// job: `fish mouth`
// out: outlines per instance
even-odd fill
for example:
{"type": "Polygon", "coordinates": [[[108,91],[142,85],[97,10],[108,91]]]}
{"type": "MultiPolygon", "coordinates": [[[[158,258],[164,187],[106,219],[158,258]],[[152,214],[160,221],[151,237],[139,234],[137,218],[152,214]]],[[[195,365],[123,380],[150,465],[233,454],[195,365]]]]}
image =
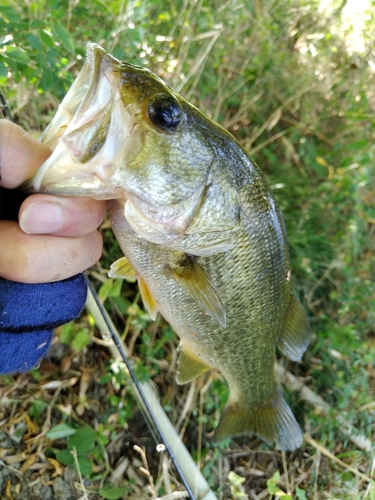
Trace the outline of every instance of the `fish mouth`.
{"type": "Polygon", "coordinates": [[[137,143],[132,138],[138,125],[134,116],[129,113],[122,101],[120,91],[120,74],[118,70],[120,62],[97,44],[92,43],[87,46],[87,57],[82,69],[60,105],[54,118],[41,137],[41,142],[53,149],[53,153],[40,168],[33,178],[23,186],[28,192],[43,192],[65,196],[89,196],[99,199],[111,199],[115,197],[124,197],[123,189],[109,179],[118,166],[118,160],[127,158],[129,151],[137,149],[137,143]]]}
{"type": "MultiPolygon", "coordinates": [[[[138,171],[132,166],[132,161],[138,157],[147,131],[142,114],[144,98],[159,92],[166,85],[148,70],[119,61],[98,45],[92,43],[87,46],[87,56],[82,69],[60,105],[53,119],[41,137],[41,141],[53,150],[52,154],[42,165],[34,177],[21,187],[28,192],[39,192],[62,196],[83,196],[103,200],[122,199],[125,204],[125,215],[134,231],[147,240],[159,244],[174,241],[183,234],[198,205],[205,187],[199,183],[186,195],[174,198],[170,196],[168,181],[165,181],[166,200],[161,198],[152,184],[161,185],[160,177],[154,177],[147,189],[140,188],[138,171]]],[[[141,168],[147,170],[147,164],[141,168]]]]}

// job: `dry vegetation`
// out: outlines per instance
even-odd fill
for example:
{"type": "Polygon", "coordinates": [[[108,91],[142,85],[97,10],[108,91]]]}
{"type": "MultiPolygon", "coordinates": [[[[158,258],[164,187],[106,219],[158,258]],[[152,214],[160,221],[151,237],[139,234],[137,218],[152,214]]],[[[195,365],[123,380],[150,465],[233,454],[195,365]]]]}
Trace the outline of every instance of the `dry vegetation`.
{"type": "MultiPolygon", "coordinates": [[[[215,2],[209,5],[204,1],[162,2],[54,2],[53,10],[41,0],[29,3],[12,2],[0,7],[0,27],[13,37],[0,46],[0,81],[16,120],[25,127],[42,130],[81,66],[86,40],[99,42],[121,59],[150,66],[191,101],[234,133],[267,175],[281,204],[288,230],[296,286],[310,317],[314,337],[301,365],[279,357],[277,369],[291,407],[305,431],[304,447],[286,454],[268,449],[261,441],[249,437],[224,442],[219,448],[210,441],[228,392],[220,373],[211,373],[186,386],[177,386],[174,380],[177,338],[160,316],[154,324],[143,310],[137,289],[131,284],[106,278],[109,266],[120,254],[107,223],[101,228],[106,241],[103,260],[89,273],[129,351],[139,381],[152,380],[166,412],[218,499],[374,499],[375,351],[375,262],[374,75],[374,18],[368,11],[358,32],[346,16],[345,3],[333,2],[324,10],[318,1],[215,2]],[[20,52],[4,48],[16,46],[20,52]],[[44,51],[41,59],[38,42],[44,51]]],[[[49,357],[30,373],[2,377],[0,384],[0,498],[12,500],[28,499],[186,498],[178,476],[165,453],[156,451],[157,444],[135,399],[126,369],[113,355],[108,337],[101,338],[91,313],[85,312],[78,322],[58,329],[49,357]]]]}

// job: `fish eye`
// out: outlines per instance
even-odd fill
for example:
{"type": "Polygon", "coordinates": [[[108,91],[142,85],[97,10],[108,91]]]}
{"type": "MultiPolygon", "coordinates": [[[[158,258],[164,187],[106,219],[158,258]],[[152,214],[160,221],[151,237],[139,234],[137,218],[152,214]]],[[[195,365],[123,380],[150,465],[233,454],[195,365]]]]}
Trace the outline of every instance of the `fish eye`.
{"type": "Polygon", "coordinates": [[[172,130],[176,129],[181,121],[182,117],[182,110],[177,100],[171,96],[162,94],[153,98],[148,105],[148,115],[150,119],[154,124],[163,129],[167,129],[172,130]]]}

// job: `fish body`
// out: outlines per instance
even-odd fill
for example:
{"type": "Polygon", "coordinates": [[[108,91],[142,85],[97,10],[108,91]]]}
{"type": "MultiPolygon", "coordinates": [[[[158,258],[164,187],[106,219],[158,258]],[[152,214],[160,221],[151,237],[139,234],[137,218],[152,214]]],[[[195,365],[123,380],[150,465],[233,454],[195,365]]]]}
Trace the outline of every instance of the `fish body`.
{"type": "Polygon", "coordinates": [[[63,195],[87,196],[110,200],[110,217],[113,229],[125,256],[111,266],[110,277],[137,277],[145,305],[152,318],[159,310],[180,337],[177,383],[187,383],[211,368],[218,368],[229,384],[230,396],[216,432],[217,438],[253,432],[269,443],[275,442],[280,449],[293,450],[302,444],[301,431],[273,377],[276,345],[293,360],[299,360],[308,345],[310,332],[307,318],[293,289],[286,233],[282,216],[266,180],[232,136],[167,86],[149,70],[117,61],[96,44],[89,45],[86,63],[41,140],[55,150],[30,183],[34,190],[63,195]]]}

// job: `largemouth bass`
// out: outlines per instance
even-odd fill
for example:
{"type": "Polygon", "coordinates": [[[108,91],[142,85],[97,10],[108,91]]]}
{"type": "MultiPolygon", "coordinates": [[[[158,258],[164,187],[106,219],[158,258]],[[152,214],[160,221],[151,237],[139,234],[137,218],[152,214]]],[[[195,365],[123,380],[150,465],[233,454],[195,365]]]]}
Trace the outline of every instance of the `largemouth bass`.
{"type": "Polygon", "coordinates": [[[90,44],[83,68],[41,139],[55,151],[30,182],[34,190],[58,195],[83,196],[110,200],[110,221],[125,256],[111,266],[110,277],[137,277],[145,307],[153,319],[159,310],[181,339],[176,379],[179,384],[187,383],[211,368],[218,368],[229,384],[230,396],[216,432],[216,439],[253,432],[271,445],[272,441],[282,450],[294,450],[302,444],[301,431],[274,378],[275,346],[294,361],[299,361],[309,342],[310,332],[307,318],[293,289],[285,228],[281,213],[262,173],[252,162],[233,136],[176,93],[149,70],[117,60],[96,44],[90,44]]]}

